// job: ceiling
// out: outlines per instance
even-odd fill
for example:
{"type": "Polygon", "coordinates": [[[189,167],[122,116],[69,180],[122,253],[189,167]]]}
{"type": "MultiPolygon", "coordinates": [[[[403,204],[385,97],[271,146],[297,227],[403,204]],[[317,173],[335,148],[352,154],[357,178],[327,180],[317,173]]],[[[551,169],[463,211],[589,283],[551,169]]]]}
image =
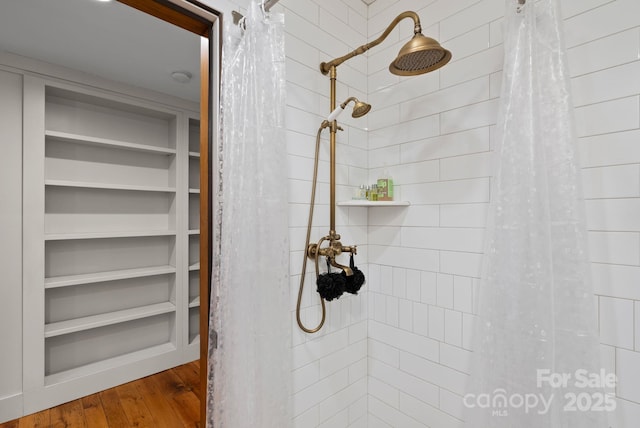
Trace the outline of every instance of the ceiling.
{"type": "Polygon", "coordinates": [[[125,83],[194,101],[199,101],[199,73],[200,37],[115,1],[105,2],[94,0],[0,0],[0,51],[5,51],[78,70],[119,82],[125,83]],[[189,83],[175,82],[171,77],[173,71],[186,71],[193,76],[189,83]]]}

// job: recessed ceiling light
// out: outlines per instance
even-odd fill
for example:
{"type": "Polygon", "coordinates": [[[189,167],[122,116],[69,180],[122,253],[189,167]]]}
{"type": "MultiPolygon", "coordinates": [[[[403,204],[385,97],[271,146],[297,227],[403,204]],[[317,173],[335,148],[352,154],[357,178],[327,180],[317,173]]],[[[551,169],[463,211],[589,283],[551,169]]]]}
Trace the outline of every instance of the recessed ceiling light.
{"type": "Polygon", "coordinates": [[[187,71],[175,71],[171,73],[171,77],[176,81],[180,82],[181,83],[186,83],[190,81],[192,77],[191,73],[187,71]]]}

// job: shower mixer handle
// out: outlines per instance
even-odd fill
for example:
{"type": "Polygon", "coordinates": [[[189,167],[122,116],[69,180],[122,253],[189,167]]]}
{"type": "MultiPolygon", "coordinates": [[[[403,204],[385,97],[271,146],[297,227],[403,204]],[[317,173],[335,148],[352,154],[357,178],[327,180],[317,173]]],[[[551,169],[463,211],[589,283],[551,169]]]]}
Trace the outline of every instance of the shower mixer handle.
{"type": "Polygon", "coordinates": [[[358,254],[357,253],[357,247],[354,245],[350,246],[343,246],[342,248],[342,252],[348,252],[354,255],[358,254]]]}

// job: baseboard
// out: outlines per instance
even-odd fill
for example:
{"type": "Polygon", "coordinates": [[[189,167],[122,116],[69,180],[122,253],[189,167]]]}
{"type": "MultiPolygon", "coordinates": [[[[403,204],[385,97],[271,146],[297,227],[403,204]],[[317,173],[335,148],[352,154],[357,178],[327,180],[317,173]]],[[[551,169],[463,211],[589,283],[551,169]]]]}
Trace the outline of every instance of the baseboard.
{"type": "Polygon", "coordinates": [[[23,395],[24,394],[21,393],[14,395],[0,398],[0,424],[23,416],[23,395]]]}

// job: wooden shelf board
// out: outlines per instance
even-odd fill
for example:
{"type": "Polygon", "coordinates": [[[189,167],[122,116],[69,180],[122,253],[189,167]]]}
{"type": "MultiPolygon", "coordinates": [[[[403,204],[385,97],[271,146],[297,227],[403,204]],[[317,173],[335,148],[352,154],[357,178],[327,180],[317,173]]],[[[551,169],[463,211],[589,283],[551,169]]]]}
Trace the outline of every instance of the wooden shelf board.
{"type": "Polygon", "coordinates": [[[44,135],[52,140],[98,146],[104,146],[117,148],[126,150],[158,154],[167,155],[171,155],[176,154],[176,149],[167,148],[121,141],[82,135],[57,131],[47,130],[44,135]]]}
{"type": "Polygon", "coordinates": [[[117,367],[139,361],[148,359],[168,353],[176,351],[177,348],[170,342],[159,345],[107,359],[61,372],[45,376],[45,385],[53,385],[74,379],[92,375],[117,367]]]}
{"type": "Polygon", "coordinates": [[[378,201],[356,200],[352,200],[348,201],[337,202],[337,206],[349,206],[372,207],[397,206],[407,206],[412,205],[407,201],[378,201]]]}
{"type": "Polygon", "coordinates": [[[190,300],[188,307],[191,308],[195,308],[200,306],[200,297],[198,296],[190,300]]]}
{"type": "Polygon", "coordinates": [[[139,319],[172,312],[176,311],[175,304],[168,302],[165,302],[156,304],[112,312],[69,320],[47,324],[45,326],[45,338],[53,337],[72,333],[96,328],[139,319]]]}
{"type": "Polygon", "coordinates": [[[103,232],[54,233],[45,234],[45,241],[64,240],[91,239],[120,238],[133,237],[169,236],[175,235],[175,230],[152,230],[146,231],[143,230],[139,231],[125,231],[103,232]]]}
{"type": "Polygon", "coordinates": [[[173,266],[166,265],[162,266],[158,266],[109,271],[93,273],[45,278],[45,289],[85,284],[143,277],[175,273],[177,269],[173,266]]]}
{"type": "Polygon", "coordinates": [[[82,188],[104,189],[111,190],[143,191],[148,192],[156,192],[175,193],[177,188],[173,187],[145,186],[135,185],[119,184],[109,183],[85,182],[65,180],[47,179],[45,181],[45,186],[69,187],[82,188]]]}
{"type": "Polygon", "coordinates": [[[200,269],[200,263],[198,262],[189,266],[189,271],[195,271],[200,269]]]}

